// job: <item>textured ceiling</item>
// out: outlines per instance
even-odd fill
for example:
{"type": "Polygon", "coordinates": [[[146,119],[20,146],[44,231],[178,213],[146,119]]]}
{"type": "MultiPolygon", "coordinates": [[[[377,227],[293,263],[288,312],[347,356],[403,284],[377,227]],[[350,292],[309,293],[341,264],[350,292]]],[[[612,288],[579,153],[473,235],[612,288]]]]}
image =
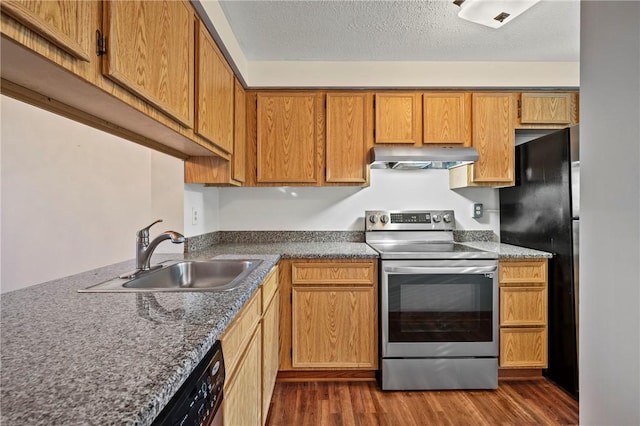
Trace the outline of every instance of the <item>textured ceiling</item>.
{"type": "Polygon", "coordinates": [[[246,58],[250,61],[517,61],[579,61],[579,0],[544,0],[500,29],[493,29],[457,18],[458,7],[448,0],[384,1],[359,0],[337,1],[312,0],[302,1],[272,1],[222,0],[220,4],[246,58]]]}

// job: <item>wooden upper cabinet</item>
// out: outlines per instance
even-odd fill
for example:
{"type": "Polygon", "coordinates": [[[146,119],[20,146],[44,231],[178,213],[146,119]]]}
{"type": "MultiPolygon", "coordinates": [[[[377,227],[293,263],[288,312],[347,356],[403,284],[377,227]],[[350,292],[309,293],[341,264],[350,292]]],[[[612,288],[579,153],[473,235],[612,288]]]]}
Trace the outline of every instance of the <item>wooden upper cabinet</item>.
{"type": "Polygon", "coordinates": [[[318,164],[322,146],[322,137],[319,131],[319,124],[317,120],[318,109],[322,98],[320,94],[312,92],[275,92],[271,93],[258,93],[257,98],[257,183],[317,183],[319,179],[318,164]]]}
{"type": "Polygon", "coordinates": [[[466,146],[471,146],[471,93],[451,92],[425,92],[423,95],[423,144],[452,144],[466,146]]]}
{"type": "Polygon", "coordinates": [[[571,124],[573,120],[572,107],[574,94],[570,93],[522,93],[520,96],[520,124],[571,124]]]}
{"type": "Polygon", "coordinates": [[[57,1],[49,0],[33,1],[3,0],[0,4],[2,11],[16,20],[29,29],[35,32],[70,55],[81,60],[89,62],[91,58],[92,44],[95,28],[90,28],[92,3],[87,1],[61,0],[57,1]]]}
{"type": "Polygon", "coordinates": [[[234,94],[235,88],[234,75],[205,26],[201,21],[198,26],[197,36],[196,75],[196,123],[195,132],[227,152],[232,154],[234,143],[233,139],[234,121],[234,94]]]}
{"type": "Polygon", "coordinates": [[[335,183],[368,183],[368,152],[372,144],[372,97],[370,93],[328,93],[326,99],[326,182],[335,183]]]}
{"type": "Polygon", "coordinates": [[[387,143],[410,144],[418,145],[422,142],[421,133],[422,129],[421,92],[379,92],[375,94],[375,144],[387,143]]]}
{"type": "Polygon", "coordinates": [[[109,44],[103,71],[107,76],[149,102],[162,111],[188,128],[192,128],[194,121],[194,36],[195,16],[191,5],[184,1],[162,0],[164,1],[104,1],[104,31],[109,44]]]}
{"type": "Polygon", "coordinates": [[[234,101],[235,105],[234,116],[234,148],[232,162],[232,178],[239,182],[244,182],[246,174],[246,109],[246,92],[240,83],[236,78],[234,85],[234,101]]]}
{"type": "Polygon", "coordinates": [[[472,97],[473,128],[473,145],[479,153],[479,160],[473,164],[473,183],[488,183],[506,186],[514,183],[515,151],[515,126],[514,116],[515,102],[513,93],[474,93],[472,97]]]}

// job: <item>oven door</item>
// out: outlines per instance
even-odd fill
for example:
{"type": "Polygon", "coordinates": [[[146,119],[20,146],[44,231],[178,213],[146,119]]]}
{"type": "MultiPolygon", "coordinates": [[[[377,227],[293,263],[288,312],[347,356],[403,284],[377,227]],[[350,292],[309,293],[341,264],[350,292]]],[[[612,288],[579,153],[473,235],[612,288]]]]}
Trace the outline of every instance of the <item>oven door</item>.
{"type": "Polygon", "coordinates": [[[498,291],[497,260],[382,260],[381,265],[381,298],[382,358],[498,357],[498,291]]]}

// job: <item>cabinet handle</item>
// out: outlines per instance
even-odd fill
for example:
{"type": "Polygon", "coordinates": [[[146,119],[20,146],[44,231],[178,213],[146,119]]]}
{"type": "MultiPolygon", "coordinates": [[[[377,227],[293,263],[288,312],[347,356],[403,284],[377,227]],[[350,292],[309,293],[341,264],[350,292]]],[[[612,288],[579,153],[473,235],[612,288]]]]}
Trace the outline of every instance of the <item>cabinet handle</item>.
{"type": "Polygon", "coordinates": [[[107,52],[107,44],[106,37],[102,36],[100,30],[96,30],[96,52],[97,56],[101,56],[106,54],[107,52]]]}

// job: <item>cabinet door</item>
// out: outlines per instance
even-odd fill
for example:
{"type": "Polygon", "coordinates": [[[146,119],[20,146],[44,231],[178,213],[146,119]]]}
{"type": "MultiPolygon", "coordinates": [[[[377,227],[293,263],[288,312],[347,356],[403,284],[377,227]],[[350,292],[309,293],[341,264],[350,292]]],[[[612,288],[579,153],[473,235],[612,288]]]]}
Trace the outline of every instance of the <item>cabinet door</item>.
{"type": "Polygon", "coordinates": [[[130,90],[187,127],[192,128],[194,119],[194,33],[195,17],[190,5],[183,1],[162,0],[164,1],[104,1],[105,32],[109,45],[103,71],[107,76],[130,90]]]}
{"type": "Polygon", "coordinates": [[[261,392],[262,385],[261,374],[261,344],[262,338],[259,326],[257,330],[253,336],[243,357],[238,365],[237,374],[225,383],[223,406],[223,425],[228,426],[260,426],[262,421],[261,416],[261,409],[262,405],[261,392]]]}
{"type": "Polygon", "coordinates": [[[500,367],[531,368],[547,368],[547,328],[500,328],[500,367]]]}
{"type": "Polygon", "coordinates": [[[570,124],[572,121],[572,113],[571,109],[572,99],[572,94],[568,93],[522,93],[520,101],[521,114],[520,123],[525,124],[570,124]]]}
{"type": "Polygon", "coordinates": [[[280,297],[277,290],[270,304],[265,310],[263,315],[262,326],[263,349],[262,366],[262,425],[266,424],[267,417],[272,396],[275,385],[279,362],[279,313],[280,297]]]}
{"type": "Polygon", "coordinates": [[[360,94],[344,93],[331,93],[326,95],[326,182],[366,183],[368,179],[368,151],[371,145],[372,129],[371,117],[372,107],[371,94],[365,93],[360,94]]]}
{"type": "Polygon", "coordinates": [[[51,43],[76,58],[89,62],[91,53],[91,42],[94,29],[90,28],[91,2],[85,1],[61,0],[57,1],[47,0],[36,1],[16,0],[3,0],[0,4],[3,12],[12,17],[26,27],[37,33],[51,43]]]}
{"type": "Polygon", "coordinates": [[[297,368],[309,368],[340,369],[351,368],[370,369],[376,366],[375,353],[376,331],[375,322],[370,318],[376,311],[374,289],[370,287],[359,288],[353,287],[336,288],[326,287],[293,287],[292,292],[292,367],[297,368]]]}
{"type": "Polygon", "coordinates": [[[317,95],[313,93],[259,93],[257,97],[257,182],[264,183],[318,183],[318,161],[319,149],[317,125],[317,95]]]}
{"type": "Polygon", "coordinates": [[[241,182],[245,182],[246,152],[246,94],[244,89],[236,78],[234,86],[235,90],[234,133],[234,150],[232,168],[232,178],[237,181],[241,182]]]}
{"type": "Polygon", "coordinates": [[[233,153],[234,107],[234,96],[235,86],[233,73],[205,26],[201,21],[198,27],[197,37],[196,112],[196,123],[195,132],[228,153],[233,153]]]}
{"type": "Polygon", "coordinates": [[[472,97],[473,110],[473,146],[478,150],[479,160],[473,164],[473,182],[482,183],[513,184],[515,172],[515,143],[514,98],[512,93],[474,93],[472,97]]]}
{"type": "Polygon", "coordinates": [[[467,146],[471,145],[471,93],[446,92],[438,93],[427,92],[423,94],[423,144],[453,144],[467,146]]]}
{"type": "Polygon", "coordinates": [[[375,94],[375,143],[389,143],[412,144],[417,145],[421,143],[422,112],[421,111],[421,94],[418,92],[384,92],[375,94]]]}

